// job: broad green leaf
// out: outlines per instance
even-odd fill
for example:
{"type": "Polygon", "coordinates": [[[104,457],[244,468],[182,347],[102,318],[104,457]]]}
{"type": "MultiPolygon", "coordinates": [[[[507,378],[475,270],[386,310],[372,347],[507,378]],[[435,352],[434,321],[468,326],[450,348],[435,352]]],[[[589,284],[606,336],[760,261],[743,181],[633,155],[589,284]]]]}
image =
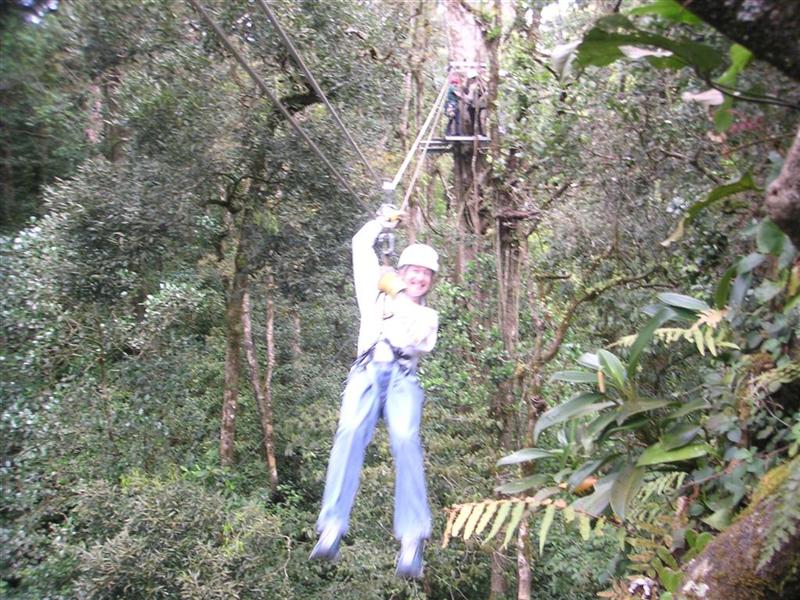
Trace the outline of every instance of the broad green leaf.
{"type": "Polygon", "coordinates": [[[666,307],[660,307],[657,312],[645,325],[639,333],[630,350],[627,371],[629,377],[633,377],[635,373],[641,354],[644,349],[650,342],[656,330],[667,321],[673,317],[675,313],[670,309],[666,307]]]}
{"type": "Polygon", "coordinates": [[[556,456],[560,456],[563,452],[560,450],[547,450],[536,448],[525,448],[517,451],[498,460],[497,466],[502,466],[521,463],[542,458],[550,458],[556,456]]]}
{"type": "Polygon", "coordinates": [[[663,449],[668,451],[685,446],[693,440],[701,430],[700,426],[690,423],[679,423],[668,430],[662,437],[660,441],[663,449]]]}
{"type": "Polygon", "coordinates": [[[631,500],[635,495],[642,481],[645,470],[632,464],[627,464],[617,475],[612,485],[610,497],[610,502],[613,512],[618,516],[621,521],[625,520],[627,507],[631,500]]]}
{"type": "MultiPolygon", "coordinates": [[[[706,45],[690,41],[676,41],[657,34],[638,30],[624,17],[616,16],[599,20],[594,28],[586,34],[577,49],[576,63],[580,66],[605,66],[623,57],[624,53],[620,50],[619,46],[652,46],[670,51],[687,66],[690,66],[704,74],[708,74],[722,64],[722,56],[714,49],[706,45]],[[607,30],[621,28],[627,30],[626,34],[607,30]]],[[[678,64],[674,60],[666,64],[678,64]]]]}
{"type": "Polygon", "coordinates": [[[539,548],[540,554],[542,556],[548,533],[553,522],[556,508],[554,504],[549,504],[546,509],[539,530],[539,548]]]}
{"type": "Polygon", "coordinates": [[[708,454],[709,448],[707,444],[703,443],[688,445],[677,449],[667,450],[664,448],[662,443],[659,442],[647,448],[640,456],[637,462],[637,466],[645,466],[673,462],[688,460],[701,457],[708,454]]]}
{"type": "Polygon", "coordinates": [[[627,14],[634,15],[645,15],[649,14],[656,15],[674,22],[698,25],[702,23],[701,19],[689,11],[681,4],[676,0],[656,0],[653,2],[627,11],[627,14]]]}
{"type": "Polygon", "coordinates": [[[686,225],[690,224],[698,214],[709,206],[730,196],[745,191],[757,190],[759,189],[749,172],[735,182],[721,185],[715,188],[702,200],[694,204],[688,209],[679,226],[681,229],[681,235],[677,235],[677,230],[672,233],[667,239],[661,242],[662,245],[667,246],[681,238],[686,225]]]}
{"type": "Polygon", "coordinates": [[[739,307],[743,302],[748,290],[750,289],[752,281],[752,273],[748,272],[736,276],[732,288],[730,300],[730,305],[734,307],[739,307]]]}
{"type": "Polygon", "coordinates": [[[560,492],[561,488],[555,486],[551,486],[537,491],[536,493],[528,502],[528,507],[532,510],[539,506],[545,499],[550,497],[560,492]]]}
{"type": "Polygon", "coordinates": [[[506,548],[512,539],[513,535],[523,516],[526,506],[524,502],[516,502],[512,510],[510,518],[507,527],[504,541],[501,548],[506,548]]]}
{"type": "Polygon", "coordinates": [[[625,368],[621,360],[614,354],[606,350],[602,349],[598,351],[598,359],[605,373],[610,376],[618,389],[623,389],[627,381],[627,376],[625,368]]]}
{"type": "Polygon", "coordinates": [[[533,488],[537,488],[543,485],[547,480],[547,476],[543,474],[536,474],[504,484],[495,488],[496,492],[507,494],[516,494],[533,488]]]}
{"type": "Polygon", "coordinates": [[[452,537],[459,537],[459,535],[470,514],[474,507],[475,506],[471,504],[467,504],[462,507],[456,519],[451,533],[452,537]]]}
{"type": "Polygon", "coordinates": [[[597,383],[597,377],[595,372],[571,370],[567,370],[565,371],[558,371],[551,376],[551,381],[564,381],[574,383],[597,383]]]}
{"type": "Polygon", "coordinates": [[[596,393],[583,393],[572,398],[564,403],[549,410],[539,417],[534,430],[534,443],[538,438],[539,434],[545,429],[552,426],[570,419],[578,417],[595,412],[614,405],[614,402],[603,402],[603,396],[596,393]]]}
{"type": "Polygon", "coordinates": [[[753,58],[753,53],[745,47],[738,44],[733,44],[730,49],[730,56],[732,65],[739,71],[744,70],[753,58]]]}
{"type": "Polygon", "coordinates": [[[601,366],[597,355],[592,353],[583,353],[577,360],[578,363],[585,367],[595,371],[599,370],[601,366]]]}
{"type": "Polygon", "coordinates": [[[662,293],[657,296],[660,301],[665,304],[671,306],[686,309],[692,311],[698,312],[710,309],[707,303],[689,296],[673,293],[662,293]]]}
{"type": "Polygon", "coordinates": [[[771,254],[779,257],[783,249],[784,244],[788,238],[777,226],[774,222],[768,219],[764,219],[759,225],[757,232],[757,244],[759,252],[766,254],[771,254]]]}
{"type": "Polygon", "coordinates": [[[766,258],[763,254],[757,253],[752,253],[741,259],[737,264],[737,273],[741,275],[752,272],[756,268],[762,264],[766,258]]]}
{"type": "Polygon", "coordinates": [[[729,54],[731,63],[727,70],[715,81],[723,86],[732,87],[736,85],[739,73],[747,67],[753,56],[752,52],[746,48],[738,44],[733,44],[730,49],[729,54]]]}
{"type": "Polygon", "coordinates": [[[591,537],[591,531],[592,531],[590,518],[585,514],[579,513],[578,516],[579,526],[579,530],[581,537],[584,541],[589,541],[591,537]]]}
{"type": "Polygon", "coordinates": [[[618,418],[619,410],[608,412],[600,415],[589,423],[586,428],[585,433],[586,437],[595,441],[602,439],[604,433],[607,427],[618,418]]]}
{"type": "Polygon", "coordinates": [[[634,415],[662,408],[669,404],[669,400],[657,399],[645,399],[647,398],[634,401],[625,402],[618,412],[616,420],[618,424],[621,424],[634,415]]]}
{"type": "Polygon", "coordinates": [[[732,266],[726,270],[716,287],[715,296],[714,294],[716,308],[721,309],[726,308],[730,294],[731,286],[731,282],[736,273],[736,266],[732,266]]]}
{"type": "Polygon", "coordinates": [[[464,527],[463,538],[464,542],[468,541],[474,532],[477,524],[485,508],[486,504],[484,503],[478,503],[473,509],[464,527]]]}
{"type": "Polygon", "coordinates": [[[512,503],[511,501],[502,501],[497,511],[497,515],[495,518],[492,528],[486,537],[486,541],[491,540],[497,535],[510,512],[512,503]]]}

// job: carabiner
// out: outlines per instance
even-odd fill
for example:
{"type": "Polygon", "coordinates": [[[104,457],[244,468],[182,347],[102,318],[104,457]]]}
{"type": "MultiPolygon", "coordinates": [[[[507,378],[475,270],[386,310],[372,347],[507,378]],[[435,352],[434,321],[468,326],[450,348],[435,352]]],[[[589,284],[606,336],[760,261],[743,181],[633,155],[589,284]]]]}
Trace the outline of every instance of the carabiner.
{"type": "Polygon", "coordinates": [[[385,257],[390,257],[394,255],[395,249],[395,238],[394,233],[390,230],[384,230],[378,235],[377,244],[378,252],[385,257]]]}

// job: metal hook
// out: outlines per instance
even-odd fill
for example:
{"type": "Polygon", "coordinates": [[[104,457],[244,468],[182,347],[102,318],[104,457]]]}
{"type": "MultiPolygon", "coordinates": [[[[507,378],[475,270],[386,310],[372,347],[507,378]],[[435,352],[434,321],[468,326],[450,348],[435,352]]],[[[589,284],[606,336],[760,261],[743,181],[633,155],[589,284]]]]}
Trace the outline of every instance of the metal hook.
{"type": "Polygon", "coordinates": [[[385,230],[378,235],[377,242],[378,252],[385,257],[388,258],[394,255],[395,247],[395,237],[393,232],[389,230],[385,230]]]}

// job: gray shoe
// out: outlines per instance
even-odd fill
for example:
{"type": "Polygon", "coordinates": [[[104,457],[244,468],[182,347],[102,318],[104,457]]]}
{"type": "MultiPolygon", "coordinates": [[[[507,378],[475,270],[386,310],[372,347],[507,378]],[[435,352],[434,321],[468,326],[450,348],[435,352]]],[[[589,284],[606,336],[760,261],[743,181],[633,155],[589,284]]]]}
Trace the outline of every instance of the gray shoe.
{"type": "Polygon", "coordinates": [[[337,530],[333,528],[326,528],[321,534],[309,557],[310,560],[319,560],[323,561],[334,562],[338,559],[341,537],[341,533],[337,530]]]}
{"type": "Polygon", "coordinates": [[[423,562],[424,540],[420,539],[403,539],[401,542],[401,549],[398,555],[396,573],[397,577],[408,579],[420,579],[423,574],[423,562]]]}

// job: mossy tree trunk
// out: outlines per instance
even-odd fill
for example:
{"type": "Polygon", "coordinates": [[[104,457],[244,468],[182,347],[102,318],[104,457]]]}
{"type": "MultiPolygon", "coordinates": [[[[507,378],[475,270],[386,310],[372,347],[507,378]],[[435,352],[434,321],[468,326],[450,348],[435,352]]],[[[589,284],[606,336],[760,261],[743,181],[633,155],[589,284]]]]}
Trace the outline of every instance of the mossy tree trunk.
{"type": "Polygon", "coordinates": [[[800,459],[796,459],[786,467],[790,474],[779,489],[767,495],[748,510],[745,515],[711,541],[701,554],[688,563],[683,569],[684,577],[681,589],[675,598],[683,600],[787,600],[800,597],[800,514],[795,513],[800,503],[796,500],[800,486],[800,459]]]}

